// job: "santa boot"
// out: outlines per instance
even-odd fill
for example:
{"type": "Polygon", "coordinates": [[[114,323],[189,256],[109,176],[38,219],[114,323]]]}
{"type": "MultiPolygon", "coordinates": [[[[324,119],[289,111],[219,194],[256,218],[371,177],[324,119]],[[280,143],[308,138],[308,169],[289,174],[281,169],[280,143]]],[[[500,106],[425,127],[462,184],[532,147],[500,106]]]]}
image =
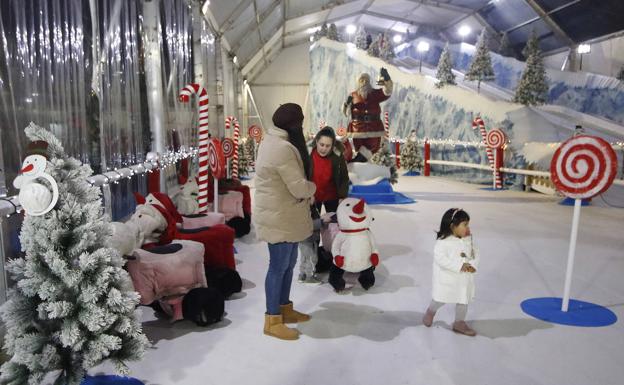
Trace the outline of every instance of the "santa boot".
{"type": "Polygon", "coordinates": [[[283,319],[283,323],[294,323],[305,322],[311,319],[310,315],[305,314],[294,310],[292,301],[285,305],[280,305],[281,312],[283,319]]]}
{"type": "Polygon", "coordinates": [[[469,336],[476,336],[476,332],[471,328],[469,327],[465,321],[457,321],[453,323],[452,330],[457,333],[463,334],[469,336]]]}
{"type": "Polygon", "coordinates": [[[296,329],[289,328],[283,323],[283,319],[281,314],[277,315],[273,315],[265,314],[264,334],[285,340],[297,340],[299,336],[299,331],[296,329]]]}
{"type": "Polygon", "coordinates": [[[423,323],[426,327],[430,327],[432,325],[435,314],[435,312],[430,310],[429,308],[427,309],[422,321],[423,323]]]}

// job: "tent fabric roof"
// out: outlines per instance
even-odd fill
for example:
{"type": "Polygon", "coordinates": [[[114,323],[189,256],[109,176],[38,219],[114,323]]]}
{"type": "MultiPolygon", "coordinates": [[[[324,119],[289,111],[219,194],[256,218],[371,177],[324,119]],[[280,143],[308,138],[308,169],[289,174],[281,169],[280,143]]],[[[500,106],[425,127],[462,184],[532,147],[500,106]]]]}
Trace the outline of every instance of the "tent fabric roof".
{"type": "Polygon", "coordinates": [[[515,50],[519,52],[534,29],[540,40],[540,48],[545,52],[568,48],[589,40],[624,30],[624,0],[602,0],[598,2],[590,0],[324,0],[210,0],[203,3],[204,13],[217,32],[223,36],[225,47],[236,55],[244,75],[255,73],[283,48],[307,42],[314,29],[325,23],[335,23],[341,35],[346,35],[344,28],[350,24],[361,25],[372,33],[390,31],[404,34],[409,28],[411,37],[434,33],[441,39],[456,43],[463,40],[473,44],[482,28],[487,29],[494,41],[499,39],[503,32],[507,32],[510,42],[515,50]],[[457,32],[459,25],[468,25],[473,32],[462,39],[457,32]]]}

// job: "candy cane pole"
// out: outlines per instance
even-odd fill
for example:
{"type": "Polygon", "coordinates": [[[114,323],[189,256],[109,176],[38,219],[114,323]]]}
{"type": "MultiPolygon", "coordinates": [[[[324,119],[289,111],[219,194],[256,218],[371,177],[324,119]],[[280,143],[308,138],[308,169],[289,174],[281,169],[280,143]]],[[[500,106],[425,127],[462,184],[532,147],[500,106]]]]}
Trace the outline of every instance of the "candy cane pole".
{"type": "Polygon", "coordinates": [[[385,111],[384,114],[384,122],[385,140],[388,141],[389,141],[389,115],[387,111],[385,111]]]}
{"type": "Polygon", "coordinates": [[[180,91],[179,98],[180,102],[190,102],[190,96],[194,94],[199,96],[198,107],[198,133],[199,155],[198,185],[199,189],[198,199],[199,213],[206,212],[208,200],[208,142],[210,136],[208,126],[208,109],[209,99],[206,90],[198,84],[194,83],[189,83],[180,91]]]}
{"type": "Polygon", "coordinates": [[[478,128],[482,137],[482,141],[486,146],[486,152],[489,164],[493,167],[494,161],[492,150],[488,145],[487,147],[487,134],[484,122],[480,117],[477,117],[473,122],[473,129],[474,129],[478,128]]]}
{"type": "MultiPolygon", "coordinates": [[[[231,121],[233,118],[233,116],[227,116],[225,119],[225,131],[227,132],[231,127],[231,121]]],[[[227,161],[227,158],[226,160],[226,175],[228,178],[231,177],[230,166],[230,162],[227,161]]]]}
{"type": "Polygon", "coordinates": [[[239,179],[238,171],[239,161],[239,146],[240,130],[240,126],[238,120],[233,116],[234,128],[234,134],[233,138],[234,142],[234,151],[232,167],[232,179],[239,179]]]}

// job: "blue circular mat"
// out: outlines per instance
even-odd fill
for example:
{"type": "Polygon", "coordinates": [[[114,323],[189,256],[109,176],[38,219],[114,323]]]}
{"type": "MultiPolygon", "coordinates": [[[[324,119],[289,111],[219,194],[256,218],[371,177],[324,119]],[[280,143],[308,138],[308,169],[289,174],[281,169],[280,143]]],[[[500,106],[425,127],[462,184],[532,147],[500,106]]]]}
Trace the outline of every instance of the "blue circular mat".
{"type": "Polygon", "coordinates": [[[599,305],[571,299],[570,300],[567,313],[561,311],[562,298],[548,297],[527,299],[521,303],[522,310],[529,315],[541,320],[558,324],[587,327],[598,327],[607,326],[613,324],[617,321],[617,317],[611,310],[599,305]]]}
{"type": "MultiPolygon", "coordinates": [[[[567,197],[566,198],[560,201],[559,204],[562,205],[570,206],[574,206],[575,203],[575,199],[567,197]]],[[[590,200],[588,199],[583,199],[581,202],[581,206],[587,206],[590,204],[590,200]]]]}
{"type": "Polygon", "coordinates": [[[81,385],[145,385],[143,382],[135,378],[129,377],[125,377],[114,375],[98,375],[94,376],[87,376],[81,381],[81,385]]]}

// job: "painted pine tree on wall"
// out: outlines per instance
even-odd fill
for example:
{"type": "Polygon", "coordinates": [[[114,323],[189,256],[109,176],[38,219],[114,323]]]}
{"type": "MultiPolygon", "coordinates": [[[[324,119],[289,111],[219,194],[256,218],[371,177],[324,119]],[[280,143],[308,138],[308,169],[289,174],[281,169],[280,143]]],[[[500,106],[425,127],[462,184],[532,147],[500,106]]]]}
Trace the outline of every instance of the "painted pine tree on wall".
{"type": "Polygon", "coordinates": [[[440,88],[446,85],[456,85],[455,76],[452,71],[452,62],[450,54],[449,47],[448,43],[447,43],[440,57],[437,68],[436,77],[438,79],[438,83],[436,85],[437,88],[440,88]]]}
{"type": "Polygon", "coordinates": [[[10,384],[41,384],[49,372],[57,372],[58,376],[54,384],[73,385],[79,384],[89,369],[108,359],[114,362],[121,373],[127,373],[126,361],[140,359],[148,343],[134,312],[139,299],[126,272],[122,268],[124,261],[116,250],[106,247],[111,231],[109,222],[103,215],[99,188],[88,185],[86,178],[92,174],[90,167],[73,158],[67,156],[61,144],[50,132],[32,124],[24,130],[31,141],[44,141],[48,143],[48,161],[46,171],[58,183],[59,199],[52,211],[40,216],[26,215],[21,229],[20,240],[25,257],[11,260],[6,267],[16,285],[8,290],[8,299],[1,309],[1,315],[6,328],[4,347],[11,359],[2,365],[0,382],[10,384]]]}
{"type": "Polygon", "coordinates": [[[480,85],[482,81],[494,80],[495,76],[491,62],[491,59],[487,42],[486,30],[484,28],[477,42],[475,55],[468,71],[465,75],[465,79],[471,81],[478,81],[477,89],[479,93],[480,90],[480,85]]]}

